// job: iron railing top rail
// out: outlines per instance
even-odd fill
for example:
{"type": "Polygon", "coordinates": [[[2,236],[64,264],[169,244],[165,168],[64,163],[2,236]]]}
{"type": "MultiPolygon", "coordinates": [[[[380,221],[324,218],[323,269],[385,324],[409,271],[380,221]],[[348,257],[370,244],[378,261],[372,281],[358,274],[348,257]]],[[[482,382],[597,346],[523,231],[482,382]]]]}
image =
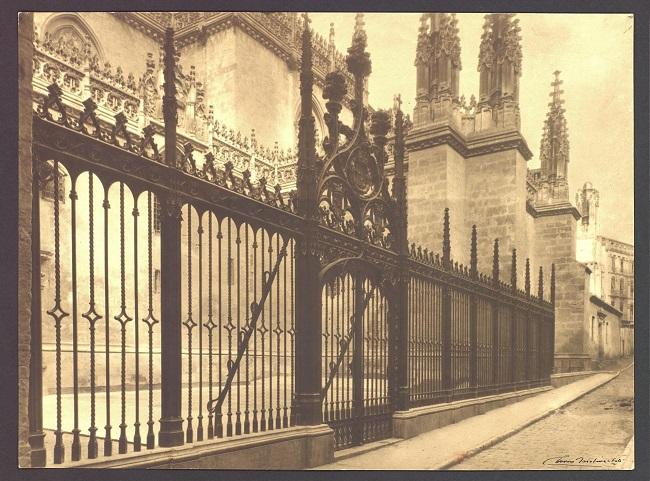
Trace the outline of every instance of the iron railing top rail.
{"type": "Polygon", "coordinates": [[[360,256],[364,259],[370,261],[376,261],[386,266],[397,268],[399,256],[397,253],[382,246],[371,244],[364,240],[352,235],[344,233],[340,231],[324,225],[320,224],[316,226],[318,235],[320,251],[325,265],[329,259],[335,259],[343,257],[360,256]]]}
{"type": "MultiPolygon", "coordinates": [[[[253,227],[262,226],[271,230],[299,236],[301,218],[294,213],[295,205],[293,194],[288,195],[267,189],[263,179],[254,187],[245,172],[243,179],[235,176],[231,167],[221,170],[209,163],[199,170],[192,164],[191,152],[178,162],[177,166],[167,166],[159,155],[150,132],[146,127],[141,138],[128,133],[127,139],[113,127],[95,123],[95,132],[90,132],[84,123],[90,123],[89,118],[75,118],[73,113],[67,111],[57,119],[47,117],[43,112],[35,112],[33,122],[33,143],[36,153],[42,160],[59,159],[73,178],[90,169],[107,186],[115,182],[127,182],[135,196],[147,190],[172,192],[189,201],[199,210],[215,209],[233,215],[233,219],[246,219],[253,227]]],[[[49,98],[57,96],[50,93],[49,98]]]]}
{"type": "Polygon", "coordinates": [[[553,313],[553,304],[532,294],[528,295],[523,290],[513,289],[511,285],[500,280],[495,282],[491,277],[480,273],[473,275],[463,265],[462,267],[456,263],[451,264],[449,268],[445,268],[441,261],[428,262],[423,258],[417,258],[409,257],[407,263],[410,275],[417,275],[451,285],[459,289],[493,298],[498,298],[505,302],[523,304],[531,307],[548,311],[548,315],[553,313]]]}

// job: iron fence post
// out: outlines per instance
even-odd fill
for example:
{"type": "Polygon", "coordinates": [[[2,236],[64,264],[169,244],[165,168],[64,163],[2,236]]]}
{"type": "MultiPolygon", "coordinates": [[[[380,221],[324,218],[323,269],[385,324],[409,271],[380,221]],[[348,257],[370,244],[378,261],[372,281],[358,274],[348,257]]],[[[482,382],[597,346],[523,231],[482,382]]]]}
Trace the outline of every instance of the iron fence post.
{"type": "MultiPolygon", "coordinates": [[[[442,387],[444,395],[449,402],[453,397],[453,387],[451,353],[452,321],[451,293],[449,283],[445,282],[442,286],[442,387]]],[[[443,267],[447,272],[451,271],[450,223],[449,214],[449,209],[445,207],[443,230],[443,267]]]]}
{"type": "MultiPolygon", "coordinates": [[[[532,350],[531,333],[532,332],[531,325],[534,318],[531,314],[531,312],[529,305],[526,310],[525,327],[525,371],[524,378],[527,388],[530,388],[533,380],[531,377],[531,370],[532,358],[531,354],[532,350]]],[[[527,300],[530,301],[530,261],[527,257],[525,267],[525,292],[527,300]]]]}
{"type": "MultiPolygon", "coordinates": [[[[517,331],[518,325],[518,315],[520,315],[516,301],[512,304],[511,313],[510,351],[509,368],[509,375],[511,387],[514,391],[517,387],[517,339],[518,335],[517,331]]],[[[517,260],[516,249],[513,249],[512,253],[511,274],[511,287],[513,296],[517,296],[517,260]]]]}
{"type": "MultiPolygon", "coordinates": [[[[499,318],[499,301],[495,298],[492,304],[492,377],[492,381],[495,393],[499,391],[499,318]]],[[[495,239],[494,244],[492,280],[496,289],[499,290],[499,244],[498,239],[495,239]]]]}
{"type": "MultiPolygon", "coordinates": [[[[474,396],[478,396],[478,337],[477,314],[478,302],[476,293],[474,289],[470,295],[469,327],[470,345],[470,359],[469,372],[470,386],[474,391],[474,396]]],[[[472,279],[477,280],[478,276],[477,241],[477,234],[476,225],[472,225],[471,247],[470,258],[470,272],[472,279]]]]}
{"type": "Polygon", "coordinates": [[[161,395],[161,413],[159,443],[160,447],[182,445],[184,441],[181,412],[182,352],[181,328],[181,200],[174,194],[160,194],[161,216],[160,234],[161,242],[161,395]]]}
{"type": "Polygon", "coordinates": [[[312,34],[306,13],[302,39],[302,50],[300,74],[301,116],[299,123],[299,156],[297,174],[297,205],[299,214],[304,218],[304,229],[301,236],[296,239],[296,334],[296,353],[295,392],[297,415],[296,420],[298,425],[315,425],[322,423],[321,402],[321,321],[321,288],[319,278],[320,263],[318,258],[315,231],[317,224],[316,210],[317,204],[317,174],[315,144],[315,120],[312,113],[313,70],[312,65],[312,34]]]}
{"type": "MultiPolygon", "coordinates": [[[[175,193],[159,193],[161,209],[160,227],[161,251],[161,411],[159,442],[160,447],[183,445],[184,440],[181,412],[182,355],[181,325],[181,200],[175,193]]],[[[168,28],[165,35],[164,54],[164,83],[163,109],[165,128],[165,162],[169,168],[177,168],[176,147],[177,104],[176,100],[174,47],[173,42],[174,32],[172,28],[168,28]]]]}
{"type": "Polygon", "coordinates": [[[31,246],[32,260],[32,295],[30,328],[31,332],[30,349],[29,397],[28,407],[29,427],[29,435],[28,439],[30,447],[31,467],[44,467],[46,463],[46,453],[44,445],[44,436],[42,421],[42,403],[43,399],[42,392],[42,336],[41,305],[41,273],[40,250],[40,193],[39,162],[35,151],[33,157],[32,211],[32,242],[31,246]]]}
{"type": "Polygon", "coordinates": [[[407,208],[406,183],[404,168],[404,121],[401,109],[401,96],[395,96],[395,144],[394,148],[395,172],[393,183],[394,194],[396,202],[395,224],[397,244],[397,249],[399,256],[399,271],[396,281],[395,297],[392,301],[395,314],[392,324],[393,328],[391,333],[396,352],[395,365],[395,389],[391,391],[396,393],[396,409],[404,411],[410,408],[410,391],[408,381],[409,308],[408,301],[408,291],[409,275],[408,271],[407,208]]]}
{"type": "Polygon", "coordinates": [[[362,444],[364,437],[364,365],[364,324],[363,319],[365,307],[364,306],[364,287],[363,276],[357,272],[353,277],[353,285],[354,309],[353,314],[355,319],[351,342],[353,343],[352,361],[353,393],[352,404],[353,416],[355,423],[352,427],[352,438],[353,444],[362,444]]]}
{"type": "Polygon", "coordinates": [[[549,377],[554,371],[554,359],[555,337],[555,307],[556,285],[556,280],[555,265],[554,262],[551,266],[551,277],[550,296],[550,300],[552,308],[551,314],[550,325],[550,361],[549,377]]]}

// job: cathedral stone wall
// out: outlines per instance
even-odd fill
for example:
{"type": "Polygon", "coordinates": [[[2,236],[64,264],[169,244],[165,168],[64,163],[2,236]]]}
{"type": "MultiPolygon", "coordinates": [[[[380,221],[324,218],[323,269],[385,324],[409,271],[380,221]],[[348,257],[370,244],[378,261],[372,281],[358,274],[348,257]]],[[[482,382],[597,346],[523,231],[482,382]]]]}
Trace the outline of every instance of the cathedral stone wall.
{"type": "MultiPolygon", "coordinates": [[[[536,280],[538,275],[540,263],[539,262],[536,250],[536,238],[535,219],[529,212],[526,218],[526,231],[528,250],[527,256],[530,260],[531,284],[531,292],[535,292],[536,280]]],[[[522,261],[525,269],[525,259],[522,258],[521,263],[522,261]]],[[[542,266],[545,270],[548,270],[548,266],[542,266]]]]}
{"type": "Polygon", "coordinates": [[[565,214],[547,215],[541,216],[535,219],[536,246],[536,250],[538,261],[543,266],[550,265],[555,262],[556,267],[561,264],[576,262],[576,221],[574,216],[570,212],[565,214]]]}
{"type": "Polygon", "coordinates": [[[294,142],[294,126],[299,95],[298,71],[289,69],[287,63],[268,49],[262,47],[258,41],[239,29],[236,29],[237,67],[237,89],[236,106],[239,116],[249,122],[254,121],[255,127],[261,141],[266,145],[271,145],[277,140],[281,145],[292,146],[294,142]]]}
{"type": "Polygon", "coordinates": [[[556,306],[556,344],[555,349],[560,358],[556,364],[556,370],[576,369],[575,365],[564,365],[569,362],[570,355],[578,358],[586,353],[586,340],[589,334],[588,314],[589,310],[589,272],[584,265],[576,260],[576,220],[572,213],[559,214],[538,217],[535,221],[536,244],[535,249],[538,262],[544,267],[545,295],[548,295],[550,284],[548,266],[555,263],[556,273],[556,292],[555,296],[556,306]]]}
{"type": "Polygon", "coordinates": [[[511,273],[511,257],[513,248],[517,248],[519,264],[518,279],[523,286],[523,263],[528,251],[526,228],[525,191],[525,177],[526,161],[515,149],[472,157],[467,160],[467,214],[466,223],[471,230],[471,224],[477,224],[479,231],[479,269],[485,272],[491,272],[494,239],[498,237],[500,245],[500,256],[501,278],[509,281],[511,273]]]}
{"type": "Polygon", "coordinates": [[[447,206],[450,210],[451,259],[467,265],[469,258],[470,237],[465,224],[466,211],[465,196],[465,160],[454,149],[446,144],[428,149],[409,152],[408,184],[408,240],[441,255],[442,251],[442,242],[444,210],[447,206]]]}
{"type": "MultiPolygon", "coordinates": [[[[477,224],[479,271],[491,274],[494,239],[498,237],[500,244],[500,273],[502,279],[510,281],[512,248],[517,248],[519,264],[518,273],[518,284],[523,287],[525,258],[530,256],[531,221],[526,209],[526,191],[525,187],[526,161],[517,150],[509,150],[465,158],[449,145],[442,145],[409,152],[408,187],[409,242],[414,242],[439,254],[442,249],[442,220],[445,207],[450,209],[451,256],[453,260],[466,265],[469,261],[471,230],[473,224],[477,224]]],[[[534,259],[530,267],[535,267],[534,259]]]]}
{"type": "MultiPolygon", "coordinates": [[[[272,148],[276,141],[281,149],[295,149],[297,142],[297,124],[299,108],[299,71],[240,28],[232,27],[208,35],[205,42],[192,43],[181,50],[181,60],[186,74],[192,65],[196,66],[196,80],[204,83],[206,104],[213,106],[215,119],[225,122],[228,126],[247,135],[254,127],[257,143],[272,148]]],[[[314,113],[318,138],[322,140],[325,129],[323,114],[325,110],[321,87],[314,85],[314,113]]],[[[345,124],[352,125],[352,116],[350,110],[344,107],[340,117],[345,124]]]]}
{"type": "Polygon", "coordinates": [[[197,80],[204,83],[206,105],[213,105],[215,119],[224,122],[229,126],[249,136],[250,124],[241,125],[236,116],[237,108],[236,99],[237,85],[236,72],[237,68],[236,45],[236,39],[232,29],[228,29],[214,33],[207,38],[205,44],[194,43],[181,50],[181,63],[187,68],[192,65],[196,65],[196,72],[197,80]]]}
{"type": "Polygon", "coordinates": [[[47,32],[53,33],[61,28],[69,29],[71,25],[79,32],[89,34],[93,43],[98,47],[99,53],[103,53],[102,64],[109,61],[114,70],[118,65],[123,70],[125,77],[131,72],[137,79],[145,72],[147,53],[153,53],[154,60],[158,62],[160,45],[153,39],[109,13],[101,12],[61,13],[41,13],[37,12],[34,16],[34,23],[41,37],[47,32]]]}
{"type": "Polygon", "coordinates": [[[206,103],[214,107],[215,118],[226,122],[228,126],[243,132],[248,132],[254,127],[257,142],[271,147],[276,140],[284,149],[294,145],[295,106],[299,90],[297,70],[290,70],[286,61],[279,57],[241,29],[232,27],[209,35],[204,43],[193,43],[182,50],[181,60],[187,71],[187,65],[197,65],[197,80],[204,81],[206,103]]]}
{"type": "MultiPolygon", "coordinates": [[[[555,331],[556,341],[555,351],[557,355],[581,355],[585,352],[586,316],[586,303],[589,297],[588,275],[585,270],[584,266],[574,260],[565,264],[556,265],[556,327],[555,331]]],[[[558,363],[557,370],[561,371],[566,370],[562,363],[558,363]]]]}

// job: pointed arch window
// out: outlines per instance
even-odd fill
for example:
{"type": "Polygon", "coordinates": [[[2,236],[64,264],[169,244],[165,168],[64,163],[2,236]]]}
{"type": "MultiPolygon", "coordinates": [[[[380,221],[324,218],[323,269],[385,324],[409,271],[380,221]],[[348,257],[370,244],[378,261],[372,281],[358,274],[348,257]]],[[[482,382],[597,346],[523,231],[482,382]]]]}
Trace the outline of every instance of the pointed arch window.
{"type": "Polygon", "coordinates": [[[84,60],[94,60],[99,64],[103,63],[105,56],[98,39],[83,17],[77,13],[71,13],[67,12],[53,15],[46,20],[42,27],[43,36],[42,37],[44,42],[49,42],[58,51],[65,54],[67,58],[74,62],[79,63],[84,60]]]}

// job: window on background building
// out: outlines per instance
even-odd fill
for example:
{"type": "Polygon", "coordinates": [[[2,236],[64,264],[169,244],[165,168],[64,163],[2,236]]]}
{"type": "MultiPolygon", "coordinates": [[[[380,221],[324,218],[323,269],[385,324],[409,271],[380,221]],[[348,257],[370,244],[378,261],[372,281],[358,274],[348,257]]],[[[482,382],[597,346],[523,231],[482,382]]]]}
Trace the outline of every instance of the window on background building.
{"type": "Polygon", "coordinates": [[[611,279],[611,289],[610,291],[612,296],[615,295],[616,289],[616,280],[613,276],[611,279]]]}
{"type": "Polygon", "coordinates": [[[621,258],[620,261],[620,272],[623,273],[624,271],[624,259],[621,258]]]}
{"type": "Polygon", "coordinates": [[[621,279],[620,282],[620,288],[619,286],[620,296],[623,297],[625,296],[624,282],[624,279],[621,279]]]}
{"type": "Polygon", "coordinates": [[[614,272],[616,271],[616,267],[615,258],[613,255],[611,258],[611,268],[612,272],[614,272]]]}

